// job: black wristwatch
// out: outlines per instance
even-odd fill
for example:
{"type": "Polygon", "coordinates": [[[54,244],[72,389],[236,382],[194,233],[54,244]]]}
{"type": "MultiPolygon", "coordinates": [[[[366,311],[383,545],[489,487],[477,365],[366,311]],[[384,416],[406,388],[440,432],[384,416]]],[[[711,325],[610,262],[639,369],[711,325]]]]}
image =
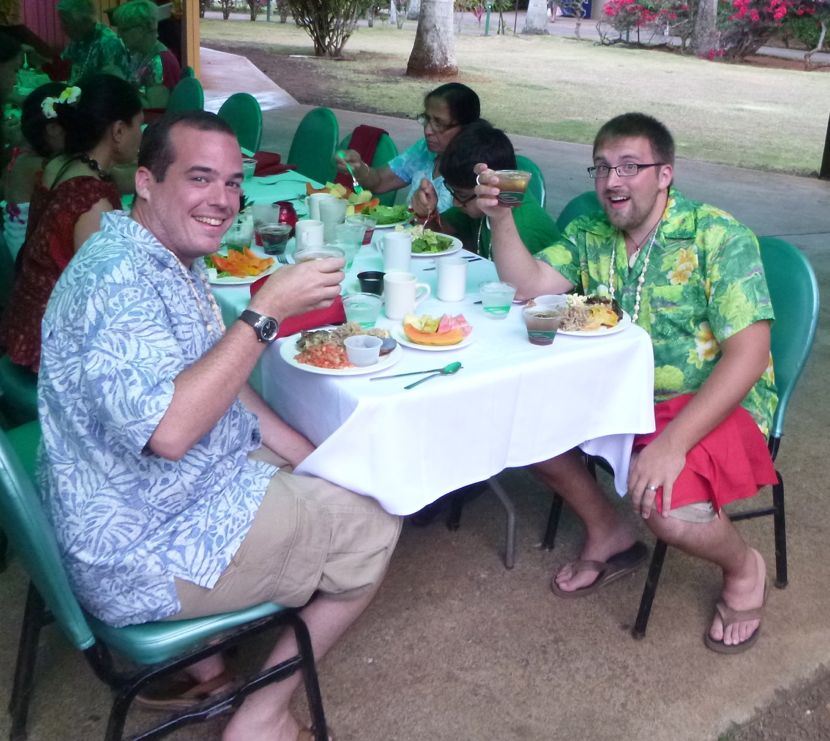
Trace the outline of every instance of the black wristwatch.
{"type": "Polygon", "coordinates": [[[253,328],[259,342],[271,343],[276,339],[279,328],[279,323],[275,318],[268,316],[246,309],[240,314],[239,319],[248,324],[253,328]]]}

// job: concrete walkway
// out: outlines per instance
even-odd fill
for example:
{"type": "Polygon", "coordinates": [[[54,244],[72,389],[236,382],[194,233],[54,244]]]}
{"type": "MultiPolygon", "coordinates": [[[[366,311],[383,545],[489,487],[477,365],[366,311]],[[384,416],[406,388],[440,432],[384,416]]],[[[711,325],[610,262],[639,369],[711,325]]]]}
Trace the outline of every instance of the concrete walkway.
{"type": "MultiPolygon", "coordinates": [[[[406,526],[382,590],[362,620],[320,664],[322,689],[328,715],[339,741],[638,741],[644,738],[677,741],[713,741],[733,723],[745,721],[773,699],[777,690],[795,686],[830,661],[830,546],[826,475],[820,465],[826,457],[830,407],[823,383],[830,360],[826,307],[811,361],[793,402],[779,459],[787,489],[791,583],[785,591],[771,590],[762,637],[754,650],[734,658],[714,655],[701,642],[720,586],[716,569],[674,553],[669,556],[645,641],[635,642],[629,636],[645,574],[625,578],[588,599],[567,601],[554,598],[547,585],[554,568],[577,553],[583,533],[572,517],[566,515],[555,551],[538,550],[550,497],[525,471],[508,472],[504,478],[518,509],[517,567],[507,572],[500,563],[504,514],[494,496],[483,495],[465,507],[461,529],[450,533],[440,521],[422,529],[406,526]]],[[[783,235],[801,247],[811,260],[823,289],[830,287],[830,183],[685,160],[677,163],[677,184],[688,194],[727,208],[761,234],[783,235]]],[[[29,722],[31,741],[101,738],[109,695],[57,632],[47,630],[29,722]]],[[[590,159],[589,147],[515,136],[517,149],[537,161],[547,176],[549,209],[556,214],[569,198],[591,187],[584,170],[590,159]]],[[[0,578],[0,603],[8,607],[0,632],[0,698],[8,696],[25,582],[15,563],[0,578]]],[[[265,112],[264,148],[286,153],[295,127],[307,108],[286,102],[265,112]]],[[[237,89],[282,98],[271,82],[255,78],[248,68],[224,90],[211,72],[229,61],[206,53],[203,77],[210,101],[237,89]]],[[[364,121],[385,127],[402,149],[422,133],[414,122],[337,110],[342,133],[364,121]]],[[[771,573],[774,556],[771,522],[765,520],[741,524],[741,530],[763,554],[771,573]]],[[[198,740],[220,738],[222,721],[181,731],[175,738],[198,740]]],[[[266,646],[237,657],[236,662],[257,661],[266,646]]],[[[651,539],[622,500],[618,504],[650,543],[651,539]]],[[[596,368],[597,384],[613,369],[596,368]]],[[[7,735],[8,719],[1,716],[0,736],[7,735]]],[[[458,456],[473,454],[459,439],[458,456]]]]}

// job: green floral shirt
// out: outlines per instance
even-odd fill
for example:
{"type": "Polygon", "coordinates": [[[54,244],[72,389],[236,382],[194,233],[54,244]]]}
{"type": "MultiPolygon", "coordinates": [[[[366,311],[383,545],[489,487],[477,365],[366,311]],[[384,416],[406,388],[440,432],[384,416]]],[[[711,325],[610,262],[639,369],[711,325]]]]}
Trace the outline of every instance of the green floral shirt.
{"type": "Polygon", "coordinates": [[[68,60],[72,65],[68,83],[73,84],[87,75],[104,72],[117,75],[126,79],[128,71],[128,53],[120,37],[110,28],[100,23],[96,23],[94,30],[87,38],[79,41],[71,41],[61,55],[63,59],[68,60]]]}
{"type": "MultiPolygon", "coordinates": [[[[709,376],[721,355],[720,343],[755,322],[774,319],[757,241],[750,230],[719,209],[685,199],[678,191],[672,188],[665,213],[652,246],[642,290],[638,322],[651,335],[655,361],[655,402],[697,391],[709,376]]],[[[576,218],[565,229],[564,238],[536,255],[573,283],[577,292],[585,294],[608,294],[611,254],[615,254],[615,294],[623,309],[633,315],[638,282],[649,254],[647,242],[629,269],[623,234],[609,223],[603,213],[576,218]]],[[[763,432],[767,434],[777,402],[771,358],[766,370],[741,403],[749,411],[763,432]]]]}

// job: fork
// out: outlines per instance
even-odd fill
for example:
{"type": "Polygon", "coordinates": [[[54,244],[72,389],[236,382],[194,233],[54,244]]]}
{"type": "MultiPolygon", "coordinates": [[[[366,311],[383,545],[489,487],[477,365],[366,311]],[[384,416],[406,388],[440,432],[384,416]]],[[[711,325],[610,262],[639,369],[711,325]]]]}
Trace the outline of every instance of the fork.
{"type": "Polygon", "coordinates": [[[359,184],[352,167],[345,158],[347,154],[342,150],[338,150],[335,156],[343,161],[352,180],[352,186],[354,194],[361,194],[364,188],[359,184]]]}

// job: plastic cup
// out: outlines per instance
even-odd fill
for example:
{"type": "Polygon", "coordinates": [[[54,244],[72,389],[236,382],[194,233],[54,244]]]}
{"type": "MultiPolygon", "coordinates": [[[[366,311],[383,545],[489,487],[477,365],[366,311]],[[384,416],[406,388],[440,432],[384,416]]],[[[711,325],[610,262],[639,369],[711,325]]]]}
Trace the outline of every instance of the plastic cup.
{"type": "Polygon", "coordinates": [[[562,312],[556,308],[537,305],[523,309],[523,316],[527,330],[530,343],[537,345],[551,345],[563,318],[562,312]]]}
{"type": "Polygon", "coordinates": [[[496,281],[492,282],[485,282],[480,284],[480,294],[483,308],[485,313],[490,317],[496,319],[504,319],[508,314],[516,291],[515,287],[508,283],[496,281]]]}
{"type": "Polygon", "coordinates": [[[346,210],[348,205],[346,201],[338,198],[320,200],[319,207],[320,219],[324,226],[324,239],[328,242],[334,241],[336,234],[336,227],[340,224],[344,223],[346,210]]]}
{"type": "Polygon", "coordinates": [[[362,292],[374,294],[380,297],[383,293],[384,285],[384,277],[385,273],[381,271],[362,271],[357,276],[360,286],[362,292]]]}
{"type": "Polygon", "coordinates": [[[256,160],[252,158],[245,158],[242,160],[243,178],[246,181],[250,181],[254,176],[257,164],[256,160]]]}
{"type": "Polygon", "coordinates": [[[374,327],[379,316],[382,306],[382,299],[377,295],[370,293],[360,293],[347,296],[343,299],[344,308],[346,316],[347,322],[356,322],[362,327],[366,329],[374,327]]]}
{"type": "Polygon", "coordinates": [[[347,220],[344,224],[338,224],[335,228],[335,241],[343,243],[354,244],[359,247],[363,242],[364,235],[367,227],[361,223],[350,222],[347,220]]]}
{"type": "Polygon", "coordinates": [[[377,224],[377,220],[369,216],[361,214],[355,214],[346,218],[346,223],[355,224],[361,224],[364,226],[365,230],[362,243],[367,244],[371,243],[375,228],[377,224]]]}
{"type": "Polygon", "coordinates": [[[333,248],[342,251],[344,256],[345,261],[344,270],[348,270],[352,267],[354,259],[361,245],[358,243],[348,243],[337,240],[337,241],[325,245],[326,248],[333,248]]]}
{"type": "Polygon", "coordinates": [[[345,339],[344,343],[348,359],[350,363],[355,366],[369,366],[378,362],[382,340],[381,338],[367,335],[354,335],[345,339]]]}
{"type": "Polygon", "coordinates": [[[255,203],[251,208],[253,215],[255,227],[258,227],[264,224],[274,224],[278,222],[278,207],[276,203],[255,203]]]}
{"type": "Polygon", "coordinates": [[[339,257],[344,259],[345,255],[342,249],[327,245],[298,250],[294,254],[294,259],[295,263],[299,263],[339,257]]]}
{"type": "Polygon", "coordinates": [[[497,198],[500,205],[504,206],[513,207],[519,206],[523,201],[531,176],[530,172],[518,170],[499,170],[494,172],[499,180],[498,186],[500,191],[497,198]]]}
{"type": "Polygon", "coordinates": [[[289,224],[273,223],[261,225],[255,229],[263,248],[266,253],[272,255],[283,255],[292,230],[292,228],[289,224]]]}

